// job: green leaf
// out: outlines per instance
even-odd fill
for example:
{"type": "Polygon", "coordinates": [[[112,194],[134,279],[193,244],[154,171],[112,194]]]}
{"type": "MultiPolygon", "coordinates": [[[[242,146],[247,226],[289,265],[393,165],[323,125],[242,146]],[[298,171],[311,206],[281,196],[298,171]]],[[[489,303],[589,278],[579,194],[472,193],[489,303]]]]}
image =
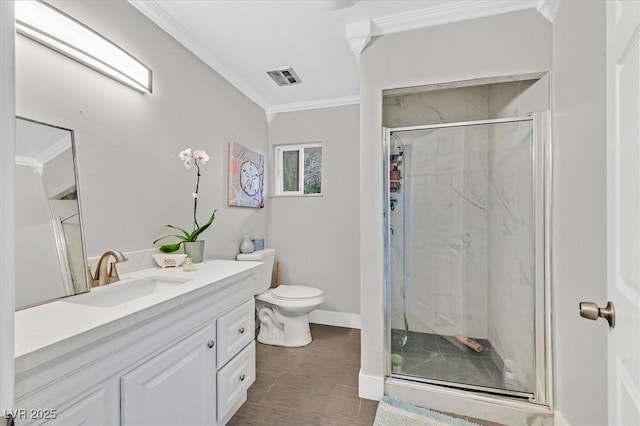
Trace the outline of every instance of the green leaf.
{"type": "Polygon", "coordinates": [[[190,235],[187,231],[181,228],[171,225],[166,225],[166,227],[167,227],[179,230],[184,233],[185,238],[187,238],[188,239],[190,235]]]}
{"type": "Polygon", "coordinates": [[[160,251],[165,253],[169,253],[177,251],[182,243],[183,242],[178,242],[180,243],[168,244],[164,245],[159,248],[160,251]]]}
{"type": "Polygon", "coordinates": [[[175,237],[183,241],[184,241],[188,240],[183,236],[179,235],[167,235],[153,241],[152,245],[153,244],[155,244],[159,241],[169,237],[175,237]]]}
{"type": "Polygon", "coordinates": [[[214,210],[208,222],[204,225],[194,230],[188,237],[187,241],[191,242],[196,241],[197,237],[203,232],[211,225],[215,218],[215,214],[217,210],[214,210]]]}

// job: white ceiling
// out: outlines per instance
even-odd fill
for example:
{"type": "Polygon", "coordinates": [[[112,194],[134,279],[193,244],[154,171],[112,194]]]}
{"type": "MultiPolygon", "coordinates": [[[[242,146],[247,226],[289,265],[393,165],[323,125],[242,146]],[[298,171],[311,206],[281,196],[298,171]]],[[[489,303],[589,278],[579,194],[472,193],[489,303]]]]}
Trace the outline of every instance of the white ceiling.
{"type": "Polygon", "coordinates": [[[370,37],[440,24],[536,7],[545,0],[249,0],[128,0],[136,7],[265,110],[269,118],[278,112],[334,105],[357,104],[359,92],[359,77],[357,55],[370,37]],[[267,75],[267,71],[292,66],[303,83],[281,88],[267,75]]]}

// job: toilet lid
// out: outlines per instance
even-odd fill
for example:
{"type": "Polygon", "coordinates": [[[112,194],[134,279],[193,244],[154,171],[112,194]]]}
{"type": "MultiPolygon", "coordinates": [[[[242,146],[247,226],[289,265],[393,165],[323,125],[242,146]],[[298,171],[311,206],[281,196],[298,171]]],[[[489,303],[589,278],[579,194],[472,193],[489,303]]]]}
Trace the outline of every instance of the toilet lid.
{"type": "Polygon", "coordinates": [[[272,294],[274,298],[284,300],[297,300],[311,298],[323,295],[322,294],[322,290],[313,287],[293,285],[282,285],[272,290],[272,294]]]}

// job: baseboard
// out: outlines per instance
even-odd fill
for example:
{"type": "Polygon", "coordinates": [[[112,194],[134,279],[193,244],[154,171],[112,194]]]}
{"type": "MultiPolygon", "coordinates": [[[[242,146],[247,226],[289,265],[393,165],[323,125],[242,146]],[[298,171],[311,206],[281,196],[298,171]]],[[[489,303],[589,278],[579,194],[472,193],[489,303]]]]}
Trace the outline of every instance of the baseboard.
{"type": "Polygon", "coordinates": [[[560,412],[556,411],[554,413],[554,425],[557,426],[571,426],[569,422],[564,418],[560,412]]]}
{"type": "Polygon", "coordinates": [[[317,324],[327,325],[357,329],[361,329],[361,318],[359,314],[332,311],[320,310],[314,310],[309,315],[309,322],[317,324]]]}
{"type": "Polygon", "coordinates": [[[367,399],[379,401],[384,394],[384,377],[372,376],[363,374],[360,370],[359,377],[359,397],[367,399]]]}

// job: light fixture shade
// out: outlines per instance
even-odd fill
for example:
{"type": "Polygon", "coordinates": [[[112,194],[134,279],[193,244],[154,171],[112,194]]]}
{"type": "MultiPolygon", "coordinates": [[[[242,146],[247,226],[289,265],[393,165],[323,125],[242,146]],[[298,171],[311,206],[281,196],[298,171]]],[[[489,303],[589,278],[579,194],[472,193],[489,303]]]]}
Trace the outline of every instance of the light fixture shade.
{"type": "Polygon", "coordinates": [[[152,71],[131,55],[101,35],[69,16],[48,4],[40,1],[30,0],[15,1],[16,30],[20,34],[32,39],[122,83],[143,93],[152,93],[152,71]]]}

